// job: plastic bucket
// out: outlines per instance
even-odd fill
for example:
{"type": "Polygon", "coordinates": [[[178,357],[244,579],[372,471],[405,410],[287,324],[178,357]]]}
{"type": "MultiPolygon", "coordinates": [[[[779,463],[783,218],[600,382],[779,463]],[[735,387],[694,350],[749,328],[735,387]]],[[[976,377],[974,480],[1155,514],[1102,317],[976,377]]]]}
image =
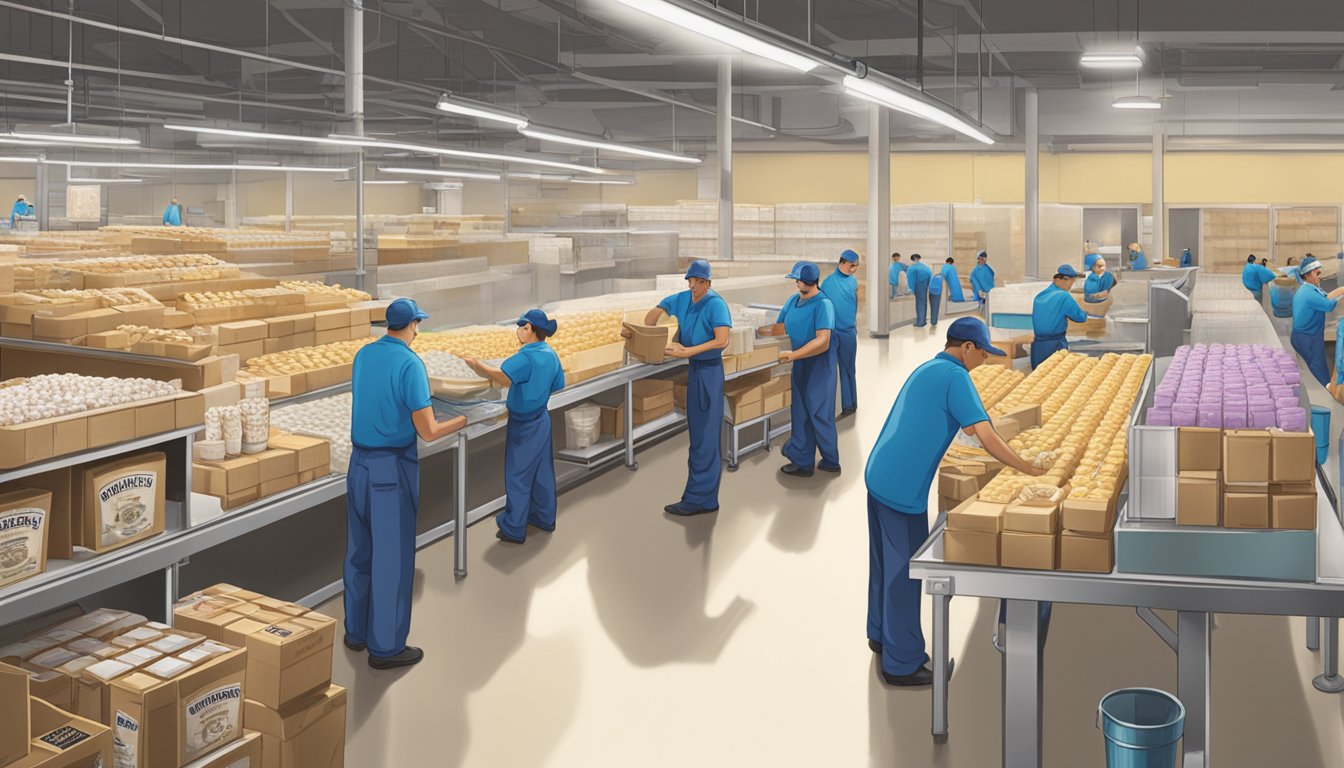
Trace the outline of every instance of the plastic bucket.
{"type": "Polygon", "coordinates": [[[1270,284],[1270,298],[1274,317],[1287,318],[1292,316],[1292,307],[1293,297],[1297,289],[1296,284],[1280,286],[1277,281],[1270,284]]]}
{"type": "Polygon", "coordinates": [[[600,435],[600,407],[593,405],[586,405],[573,408],[565,413],[566,435],[566,446],[571,449],[586,449],[596,442],[600,435]]]}
{"type": "Polygon", "coordinates": [[[1175,696],[1160,690],[1145,688],[1129,688],[1113,691],[1102,698],[1099,705],[1098,718],[1105,737],[1106,762],[1107,768],[1175,768],[1179,763],[1179,742],[1183,734],[1185,707],[1175,696]]]}
{"type": "Polygon", "coordinates": [[[1315,439],[1317,464],[1325,464],[1328,458],[1331,415],[1329,408],[1322,406],[1311,406],[1311,426],[1315,439]]]}

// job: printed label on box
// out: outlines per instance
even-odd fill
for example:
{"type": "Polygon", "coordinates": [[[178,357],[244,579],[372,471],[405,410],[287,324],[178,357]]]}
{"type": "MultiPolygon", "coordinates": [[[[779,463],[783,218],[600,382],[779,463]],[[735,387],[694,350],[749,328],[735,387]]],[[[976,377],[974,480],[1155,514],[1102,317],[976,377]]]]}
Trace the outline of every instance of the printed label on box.
{"type": "Polygon", "coordinates": [[[185,706],[186,760],[190,761],[242,735],[240,715],[242,702],[242,685],[233,684],[210,691],[185,706]]]}
{"type": "Polygon", "coordinates": [[[64,751],[90,738],[92,735],[71,726],[64,726],[41,736],[39,740],[59,750],[64,751]]]}
{"type": "Polygon", "coordinates": [[[152,525],[156,515],[156,490],[159,478],[156,472],[135,472],[117,478],[98,489],[97,494],[102,525],[101,542],[102,546],[111,546],[139,533],[152,525]]]}
{"type": "Polygon", "coordinates": [[[39,567],[40,551],[43,544],[42,533],[47,512],[41,508],[19,507],[0,515],[0,583],[5,583],[36,572],[39,567]]]}
{"type": "Polygon", "coordinates": [[[118,709],[115,714],[114,729],[114,749],[113,762],[114,768],[138,768],[137,755],[140,724],[134,719],[118,709]]]}

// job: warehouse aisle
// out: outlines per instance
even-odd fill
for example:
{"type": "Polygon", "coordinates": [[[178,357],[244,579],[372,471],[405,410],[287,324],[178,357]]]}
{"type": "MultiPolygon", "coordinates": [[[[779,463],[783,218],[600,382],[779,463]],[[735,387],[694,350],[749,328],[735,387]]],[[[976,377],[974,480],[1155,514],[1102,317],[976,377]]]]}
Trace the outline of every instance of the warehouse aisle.
{"type": "MultiPolygon", "coordinates": [[[[881,686],[864,636],[867,560],[864,460],[908,371],[941,349],[941,335],[903,327],[886,342],[860,338],[860,418],[840,423],[843,475],[781,482],[779,448],[747,459],[739,472],[725,474],[721,513],[687,521],[668,521],[660,507],[678,497],[684,478],[686,439],[681,435],[642,453],[638,472],[617,468],[561,497],[558,532],[538,535],[522,548],[498,544],[489,520],[471,529],[469,579],[454,583],[451,540],[420,552],[411,642],[426,648],[427,661],[409,671],[374,673],[359,655],[337,649],[336,682],[350,687],[348,766],[681,766],[685,765],[986,766],[999,764],[1000,667],[989,641],[996,605],[966,598],[953,602],[953,649],[958,664],[951,686],[951,739],[937,748],[929,737],[929,690],[898,691],[881,686]]],[[[1305,651],[1303,620],[1224,616],[1214,636],[1214,754],[1219,767],[1340,765],[1344,758],[1343,698],[1316,693],[1309,684],[1320,658],[1305,651]]],[[[1046,752],[1048,766],[1101,766],[1101,741],[1092,720],[1100,696],[1116,687],[1146,685],[1175,690],[1175,658],[1130,610],[1061,605],[1056,611],[1047,655],[1046,752]]],[[[341,617],[339,599],[320,609],[341,617]]]]}

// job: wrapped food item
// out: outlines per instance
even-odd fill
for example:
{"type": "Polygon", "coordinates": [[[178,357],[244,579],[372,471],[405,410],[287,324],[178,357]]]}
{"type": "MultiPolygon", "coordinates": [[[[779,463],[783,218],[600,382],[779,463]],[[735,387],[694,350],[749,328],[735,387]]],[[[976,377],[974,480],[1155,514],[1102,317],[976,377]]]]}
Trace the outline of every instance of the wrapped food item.
{"type": "Polygon", "coordinates": [[[248,454],[258,453],[266,449],[270,433],[269,402],[266,398],[250,398],[240,401],[237,407],[240,414],[242,427],[242,452],[248,454]]]}

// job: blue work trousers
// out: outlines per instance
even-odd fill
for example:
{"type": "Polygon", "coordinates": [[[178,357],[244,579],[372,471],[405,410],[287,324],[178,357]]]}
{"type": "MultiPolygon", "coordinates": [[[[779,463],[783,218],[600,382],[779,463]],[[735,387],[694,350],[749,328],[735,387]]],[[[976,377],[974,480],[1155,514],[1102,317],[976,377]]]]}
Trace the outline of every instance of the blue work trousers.
{"type": "Polygon", "coordinates": [[[936,326],[938,322],[941,299],[941,293],[934,293],[930,292],[928,301],[929,303],[929,311],[931,324],[936,326]]]}
{"type": "Polygon", "coordinates": [[[889,299],[895,299],[899,294],[899,284],[889,283],[889,299]]]}
{"type": "Polygon", "coordinates": [[[857,329],[842,331],[837,329],[832,332],[832,344],[836,350],[836,354],[842,410],[855,410],[857,406],[856,369],[857,341],[857,329]]]}
{"type": "Polygon", "coordinates": [[[352,642],[367,644],[369,653],[375,656],[393,656],[405,650],[410,625],[415,549],[416,521],[419,498],[419,464],[415,443],[402,449],[370,449],[354,446],[347,475],[348,537],[344,569],[345,633],[352,642]]]}
{"type": "Polygon", "coordinates": [[[1307,364],[1308,368],[1314,377],[1324,386],[1329,383],[1329,370],[1325,352],[1323,332],[1307,333],[1293,330],[1290,337],[1290,341],[1292,346],[1307,364]]]}
{"type": "Polygon", "coordinates": [[[909,562],[929,535],[928,511],[917,514],[906,514],[886,506],[869,493],[867,502],[870,542],[869,598],[867,620],[867,637],[882,645],[881,669],[885,674],[902,676],[912,674],[929,661],[921,624],[922,583],[910,577],[909,562]]]}
{"type": "Polygon", "coordinates": [[[681,500],[682,504],[709,509],[717,509],[722,467],[722,431],[724,407],[724,373],[721,359],[703,361],[689,360],[686,404],[689,438],[688,477],[681,500]]]}
{"type": "Polygon", "coordinates": [[[548,530],[555,525],[557,510],[557,492],[555,476],[550,413],[543,407],[530,414],[518,414],[510,411],[506,428],[505,463],[505,480],[506,502],[505,509],[496,516],[497,525],[504,535],[515,540],[525,539],[529,523],[548,530]]]}
{"type": "Polygon", "coordinates": [[[822,463],[830,467],[839,467],[838,444],[835,419],[836,375],[835,348],[834,343],[827,351],[819,355],[794,361],[792,371],[791,437],[783,449],[784,456],[797,466],[809,469],[813,467],[819,451],[822,463]]]}
{"type": "Polygon", "coordinates": [[[915,302],[915,327],[924,327],[926,324],[926,317],[928,297],[926,288],[918,287],[914,288],[915,302]]]}
{"type": "Polygon", "coordinates": [[[1050,335],[1040,335],[1035,337],[1030,346],[1030,359],[1032,370],[1036,368],[1056,351],[1069,349],[1064,334],[1052,334],[1050,335]]]}

